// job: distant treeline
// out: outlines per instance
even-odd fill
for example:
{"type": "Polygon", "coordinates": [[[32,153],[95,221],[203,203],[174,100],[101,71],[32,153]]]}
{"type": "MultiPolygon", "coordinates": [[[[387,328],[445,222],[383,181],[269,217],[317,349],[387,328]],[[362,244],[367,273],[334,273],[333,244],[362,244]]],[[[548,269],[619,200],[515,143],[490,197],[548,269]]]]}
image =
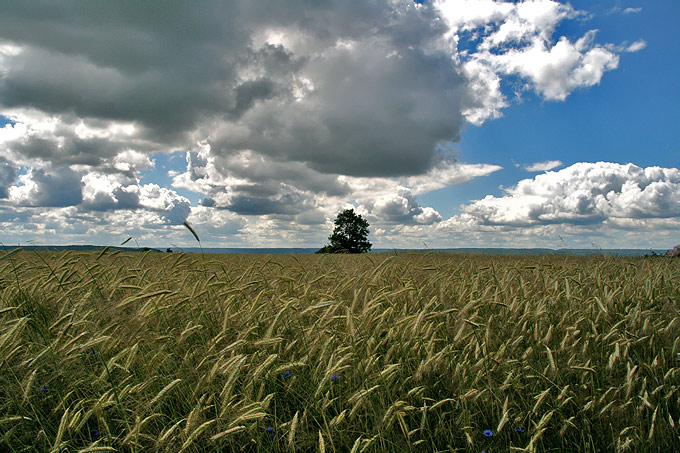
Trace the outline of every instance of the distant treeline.
{"type": "MultiPolygon", "coordinates": [[[[428,253],[449,253],[495,255],[564,255],[587,256],[657,256],[666,254],[666,249],[565,249],[531,248],[463,248],[415,249],[374,248],[370,253],[407,253],[411,252],[428,253]]],[[[110,246],[109,250],[113,251],[117,250],[129,252],[137,252],[141,251],[198,253],[219,254],[311,254],[318,250],[317,248],[205,248],[187,247],[183,248],[175,247],[170,248],[128,247],[110,246]]],[[[102,251],[107,246],[89,245],[27,245],[25,246],[6,246],[0,249],[8,251],[18,248],[30,251],[102,251]]]]}

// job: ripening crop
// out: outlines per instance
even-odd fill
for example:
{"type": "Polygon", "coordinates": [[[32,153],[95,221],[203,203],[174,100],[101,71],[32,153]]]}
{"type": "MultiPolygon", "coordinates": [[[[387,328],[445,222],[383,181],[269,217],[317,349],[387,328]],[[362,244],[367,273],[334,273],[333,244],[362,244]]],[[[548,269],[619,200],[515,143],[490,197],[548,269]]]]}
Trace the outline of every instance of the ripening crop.
{"type": "Polygon", "coordinates": [[[661,258],[483,256],[450,254],[279,255],[199,255],[175,253],[105,253],[11,252],[0,255],[0,451],[323,451],[327,452],[430,451],[680,451],[680,260],[661,258]]]}

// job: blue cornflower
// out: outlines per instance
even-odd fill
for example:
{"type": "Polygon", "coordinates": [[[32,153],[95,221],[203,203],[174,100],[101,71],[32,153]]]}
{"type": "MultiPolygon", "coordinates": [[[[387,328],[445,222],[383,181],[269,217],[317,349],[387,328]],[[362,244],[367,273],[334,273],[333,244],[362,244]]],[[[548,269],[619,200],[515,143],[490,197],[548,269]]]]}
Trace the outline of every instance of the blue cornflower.
{"type": "Polygon", "coordinates": [[[44,391],[50,388],[51,387],[47,384],[43,385],[45,386],[40,387],[40,390],[43,391],[44,391]]]}
{"type": "Polygon", "coordinates": [[[99,356],[99,352],[96,350],[94,350],[90,352],[90,356],[94,358],[100,357],[99,356]]]}
{"type": "Polygon", "coordinates": [[[493,436],[493,432],[490,430],[486,430],[483,432],[484,436],[488,437],[492,437],[493,436]]]}
{"type": "Polygon", "coordinates": [[[516,427],[518,428],[514,428],[514,431],[518,433],[524,433],[525,431],[523,427],[516,427]]]}
{"type": "Polygon", "coordinates": [[[270,426],[271,427],[267,427],[266,430],[270,437],[273,437],[274,435],[274,428],[270,426]]]}
{"type": "Polygon", "coordinates": [[[286,371],[280,375],[284,378],[285,378],[291,375],[293,373],[290,371],[286,371]]]}
{"type": "Polygon", "coordinates": [[[90,436],[93,440],[99,437],[99,431],[95,429],[90,431],[90,436]]]}
{"type": "Polygon", "coordinates": [[[330,379],[332,379],[330,380],[334,382],[340,377],[336,374],[333,374],[330,379]]]}

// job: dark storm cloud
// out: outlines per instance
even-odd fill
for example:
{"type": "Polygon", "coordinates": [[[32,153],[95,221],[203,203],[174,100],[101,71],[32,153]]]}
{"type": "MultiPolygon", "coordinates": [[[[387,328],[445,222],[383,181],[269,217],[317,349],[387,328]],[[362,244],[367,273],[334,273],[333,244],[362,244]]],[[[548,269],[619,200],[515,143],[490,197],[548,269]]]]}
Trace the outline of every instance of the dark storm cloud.
{"type": "Polygon", "coordinates": [[[106,157],[114,156],[120,150],[123,145],[104,139],[81,139],[70,134],[65,136],[55,137],[29,137],[8,143],[8,148],[24,157],[49,162],[56,166],[75,164],[95,166],[101,165],[106,157]]]}
{"type": "MultiPolygon", "coordinates": [[[[187,3],[139,2],[112,3],[100,1],[43,3],[13,2],[4,5],[0,21],[0,39],[19,46],[20,52],[3,55],[3,77],[0,81],[0,104],[6,108],[31,108],[62,118],[69,115],[90,120],[134,122],[136,137],[169,149],[188,148],[198,140],[208,140],[213,154],[221,157],[249,149],[282,161],[298,161],[320,172],[369,176],[388,176],[423,173],[431,166],[436,145],[442,140],[457,140],[462,126],[461,101],[465,83],[448,52],[440,49],[436,43],[445,30],[430,7],[416,8],[413,3],[355,0],[273,2],[246,0],[242,1],[187,3]],[[281,34],[284,44],[267,42],[267,33],[281,34]]],[[[20,153],[57,164],[105,165],[106,159],[127,148],[124,141],[111,140],[114,145],[94,141],[78,142],[73,139],[66,151],[59,151],[38,140],[23,143],[20,153]]]]}
{"type": "MultiPolygon", "coordinates": [[[[284,186],[293,186],[300,190],[333,196],[342,196],[350,193],[350,188],[346,183],[340,182],[336,176],[326,175],[310,169],[305,164],[297,162],[280,162],[252,152],[242,152],[237,154],[214,159],[213,164],[219,174],[232,176],[250,182],[246,184],[236,184],[230,188],[231,190],[242,191],[252,196],[260,197],[273,195],[281,192],[284,186]]],[[[207,160],[197,155],[191,158],[193,171],[200,165],[207,167],[207,160]]]]}
{"type": "Polygon", "coordinates": [[[57,54],[42,50],[29,49],[16,56],[8,58],[9,71],[0,82],[0,102],[7,107],[30,107],[52,114],[72,113],[80,117],[102,118],[121,121],[139,122],[148,138],[168,142],[177,138],[178,134],[193,127],[200,113],[204,111],[218,111],[227,107],[226,100],[214,94],[219,88],[209,82],[204,85],[197,81],[192,74],[185,74],[181,65],[164,72],[162,68],[139,74],[128,74],[120,72],[118,68],[98,66],[80,56],[57,54]]]}
{"type": "Polygon", "coordinates": [[[391,176],[423,173],[434,163],[436,145],[443,140],[458,140],[463,119],[460,112],[462,78],[457,74],[450,57],[443,55],[429,55],[417,49],[401,50],[399,54],[389,55],[390,49],[383,40],[358,44],[352,49],[335,49],[308,63],[305,73],[314,82],[314,94],[309,98],[297,103],[265,102],[251,109],[238,124],[249,132],[241,137],[228,134],[214,144],[213,149],[227,154],[230,149],[253,149],[271,156],[286,156],[290,159],[306,163],[318,171],[359,176],[391,176]]]}
{"type": "Polygon", "coordinates": [[[16,179],[17,171],[16,173],[16,168],[7,162],[2,158],[0,158],[0,199],[8,198],[8,188],[13,184],[16,179]]]}
{"type": "Polygon", "coordinates": [[[77,205],[83,200],[81,175],[66,167],[48,171],[40,169],[32,169],[26,176],[24,180],[24,186],[20,186],[16,188],[17,195],[15,200],[17,204],[25,206],[58,207],[73,206],[77,205]]]}
{"type": "Polygon", "coordinates": [[[117,187],[110,192],[100,191],[95,192],[92,196],[82,202],[80,206],[84,211],[98,211],[100,212],[113,210],[124,209],[132,210],[141,207],[137,185],[132,185],[125,187],[121,186],[117,187]]]}
{"type": "Polygon", "coordinates": [[[117,206],[117,200],[110,194],[102,192],[97,192],[94,196],[87,200],[82,203],[81,207],[85,210],[93,211],[97,211],[101,212],[115,209],[117,206]]]}
{"type": "Polygon", "coordinates": [[[204,4],[198,7],[188,3],[136,2],[114,3],[94,1],[90,2],[30,3],[15,3],[4,5],[0,23],[0,37],[27,47],[21,54],[8,58],[9,70],[0,85],[0,100],[7,106],[31,106],[50,113],[73,112],[80,116],[136,121],[147,127],[149,134],[159,140],[169,140],[176,137],[178,132],[190,130],[202,112],[218,112],[228,108],[232,93],[228,89],[233,80],[233,57],[247,45],[248,37],[234,20],[237,5],[218,2],[204,4]]]}
{"type": "Polygon", "coordinates": [[[229,210],[242,215],[258,215],[281,214],[289,215],[299,213],[301,209],[299,197],[294,194],[286,194],[276,199],[248,197],[240,195],[232,198],[231,202],[225,207],[229,210]]]}
{"type": "Polygon", "coordinates": [[[120,209],[134,209],[139,207],[140,203],[139,196],[137,192],[124,187],[118,187],[112,192],[117,201],[117,207],[120,209]]]}
{"type": "Polygon", "coordinates": [[[215,207],[216,203],[215,204],[215,200],[210,197],[205,197],[198,203],[202,206],[207,207],[215,207]]]}
{"type": "Polygon", "coordinates": [[[267,99],[272,93],[274,89],[274,84],[269,79],[260,79],[246,82],[237,86],[235,90],[235,106],[230,112],[234,117],[239,118],[244,113],[251,108],[256,101],[267,99]]]}

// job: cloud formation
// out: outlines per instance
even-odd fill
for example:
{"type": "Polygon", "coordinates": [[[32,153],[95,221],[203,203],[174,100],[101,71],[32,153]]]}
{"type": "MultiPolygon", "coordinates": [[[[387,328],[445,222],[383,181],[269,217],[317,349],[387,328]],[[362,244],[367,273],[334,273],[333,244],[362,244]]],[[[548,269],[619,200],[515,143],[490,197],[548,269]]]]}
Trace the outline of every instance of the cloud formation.
{"type": "Polygon", "coordinates": [[[501,197],[489,196],[462,207],[463,215],[457,220],[468,221],[483,225],[514,226],[527,226],[557,224],[596,224],[612,221],[616,224],[621,219],[636,220],[680,217],[680,170],[673,168],[650,167],[642,168],[632,164],[624,165],[599,161],[598,163],[577,163],[557,172],[549,172],[521,181],[515,186],[506,190],[506,195],[501,197]]]}
{"type": "MultiPolygon", "coordinates": [[[[435,208],[421,205],[420,195],[502,170],[495,164],[464,164],[448,151],[467,123],[479,124],[501,115],[512,91],[532,91],[542,100],[563,101],[575,90],[599,83],[605,72],[618,67],[618,53],[640,51],[646,43],[598,44],[593,30],[573,39],[556,34],[560,22],[583,18],[587,15],[557,1],[436,0],[431,2],[356,0],[274,3],[262,0],[210,1],[195,4],[79,2],[69,0],[51,4],[16,2],[4,5],[0,21],[0,115],[12,121],[0,129],[0,209],[7,218],[22,218],[27,229],[84,234],[111,225],[112,232],[138,228],[141,236],[156,228],[180,225],[186,219],[224,238],[224,230],[238,237],[266,241],[317,239],[339,209],[350,206],[365,214],[386,237],[424,234],[446,222],[435,208]],[[155,169],[158,153],[186,155],[187,168],[169,170],[172,186],[142,180],[142,173],[155,169]],[[184,191],[195,193],[201,202],[192,206],[184,191]]],[[[534,164],[531,171],[552,170],[554,162],[534,164]]],[[[481,220],[472,206],[464,214],[481,220]]]]}
{"type": "Polygon", "coordinates": [[[574,90],[598,84],[605,72],[617,68],[620,59],[610,46],[595,44],[595,29],[573,42],[563,35],[555,41],[553,35],[558,24],[563,20],[581,17],[585,14],[575,10],[569,5],[550,0],[529,0],[521,2],[496,2],[492,0],[465,0],[461,1],[439,0],[434,3],[449,27],[449,33],[457,43],[472,43],[473,49],[460,52],[464,73],[472,82],[466,116],[469,121],[479,124],[490,118],[499,117],[507,102],[501,86],[502,77],[518,76],[523,83],[515,87],[515,91],[532,90],[546,100],[563,101],[574,90]]]}
{"type": "Polygon", "coordinates": [[[207,195],[200,202],[202,207],[228,210],[241,215],[253,215],[292,219],[305,224],[324,224],[333,218],[339,209],[343,209],[349,200],[354,200],[360,210],[372,220],[393,224],[398,222],[424,224],[435,223],[443,219],[434,208],[419,206],[416,196],[429,192],[490,174],[503,168],[497,165],[479,164],[462,164],[449,160],[443,160],[425,174],[398,178],[380,177],[356,177],[337,174],[323,174],[298,162],[277,162],[266,156],[250,151],[226,157],[215,157],[210,151],[210,145],[204,144],[187,153],[187,171],[173,175],[173,187],[198,191],[207,195]]]}
{"type": "Polygon", "coordinates": [[[158,213],[165,224],[180,225],[186,220],[191,211],[191,204],[189,200],[177,194],[174,190],[158,186],[154,183],[140,184],[138,179],[123,176],[97,173],[83,174],[83,202],[79,206],[84,212],[91,211],[100,212],[105,211],[126,210],[130,211],[143,210],[158,213]]]}
{"type": "Polygon", "coordinates": [[[410,192],[406,191],[396,195],[378,198],[375,202],[371,202],[370,207],[370,211],[372,215],[377,217],[384,221],[402,224],[410,224],[414,223],[421,224],[431,224],[436,223],[442,220],[442,216],[434,209],[430,207],[424,207],[419,206],[414,197],[410,192]]]}
{"type": "Polygon", "coordinates": [[[207,2],[200,7],[176,5],[121,5],[115,8],[105,2],[63,3],[56,5],[8,5],[0,19],[0,38],[13,46],[3,53],[0,100],[11,118],[33,123],[29,110],[41,112],[58,125],[50,134],[32,134],[8,145],[12,152],[24,158],[49,160],[54,164],[79,164],[99,166],[128,148],[174,146],[192,146],[197,138],[208,141],[214,154],[222,157],[250,149],[283,161],[303,162],[318,171],[361,176],[418,173],[428,169],[439,141],[457,140],[464,121],[460,108],[466,83],[449,52],[436,45],[442,28],[429,8],[417,8],[412,2],[318,1],[303,8],[293,4],[276,5],[251,0],[239,2],[207,2]],[[124,130],[105,136],[79,136],[74,126],[82,121],[106,126],[132,124],[134,133],[126,135],[124,130]]]}
{"type": "Polygon", "coordinates": [[[637,52],[644,49],[647,45],[646,41],[642,40],[638,40],[638,41],[631,43],[633,44],[625,45],[625,44],[619,47],[622,51],[626,52],[631,53],[637,52]]]}
{"type": "Polygon", "coordinates": [[[8,198],[8,188],[15,183],[16,176],[16,168],[9,163],[4,159],[0,157],[0,199],[4,199],[8,198]]]}
{"type": "Polygon", "coordinates": [[[20,206],[35,206],[54,207],[73,206],[79,204],[82,200],[82,185],[80,175],[66,166],[48,172],[41,169],[31,169],[25,174],[18,177],[19,185],[9,188],[9,201],[20,206]]]}
{"type": "Polygon", "coordinates": [[[638,13],[642,11],[642,8],[640,7],[627,7],[621,12],[624,14],[634,14],[638,13]]]}
{"type": "Polygon", "coordinates": [[[570,6],[550,0],[531,0],[519,3],[484,0],[440,0],[419,4],[408,1],[324,1],[303,5],[246,0],[226,3],[213,0],[197,5],[111,4],[104,2],[6,5],[0,20],[0,113],[23,125],[23,133],[3,143],[14,162],[23,164],[84,165],[107,171],[131,172],[142,154],[193,148],[197,142],[208,143],[213,157],[226,159],[250,151],[279,162],[295,162],[322,173],[356,176],[399,176],[423,174],[437,164],[440,144],[459,140],[465,121],[479,123],[498,115],[507,102],[501,84],[503,76],[518,75],[544,99],[563,100],[572,90],[598,83],[604,72],[618,66],[617,54],[594,42],[594,31],[573,42],[553,35],[558,23],[581,15],[570,6]]]}
{"type": "Polygon", "coordinates": [[[552,161],[547,161],[524,165],[523,169],[530,172],[537,172],[548,171],[563,165],[562,161],[556,160],[550,160],[552,161]]]}

